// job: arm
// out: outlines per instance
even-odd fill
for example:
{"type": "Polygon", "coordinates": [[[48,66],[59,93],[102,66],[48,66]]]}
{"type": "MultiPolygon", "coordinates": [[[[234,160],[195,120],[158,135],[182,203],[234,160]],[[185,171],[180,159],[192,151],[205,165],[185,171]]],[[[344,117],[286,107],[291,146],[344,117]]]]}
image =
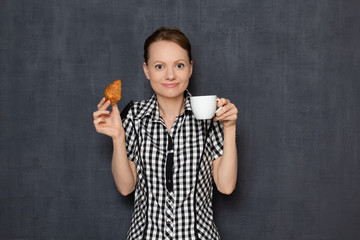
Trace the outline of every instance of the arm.
{"type": "Polygon", "coordinates": [[[235,188],[237,177],[237,158],[236,135],[236,123],[237,115],[238,111],[234,104],[230,103],[230,101],[226,99],[221,99],[218,103],[218,107],[223,107],[217,113],[214,120],[216,121],[220,120],[223,121],[224,129],[224,136],[223,155],[217,159],[213,161],[213,174],[214,180],[218,190],[222,193],[227,194],[231,194],[235,188]]]}
{"type": "Polygon", "coordinates": [[[125,139],[113,139],[113,147],[112,168],[112,172],[117,188],[121,194],[125,196],[131,193],[135,189],[136,181],[136,176],[135,163],[127,159],[127,156],[125,143],[125,139]]]}
{"type": "Polygon", "coordinates": [[[112,105],[112,112],[106,110],[110,105],[110,101],[105,102],[105,98],[103,98],[98,105],[98,111],[94,112],[94,125],[97,132],[110,136],[113,140],[112,172],[117,188],[121,194],[125,196],[129,194],[134,190],[136,183],[136,176],[135,165],[132,161],[128,161],[126,149],[125,134],[117,104],[112,105]]]}

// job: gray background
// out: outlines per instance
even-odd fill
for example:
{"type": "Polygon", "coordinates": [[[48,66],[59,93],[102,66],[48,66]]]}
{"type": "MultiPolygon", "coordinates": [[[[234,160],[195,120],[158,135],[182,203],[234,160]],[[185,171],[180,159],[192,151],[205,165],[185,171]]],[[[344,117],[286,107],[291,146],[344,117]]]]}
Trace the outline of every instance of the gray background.
{"type": "Polygon", "coordinates": [[[128,101],[148,98],[153,93],[142,71],[142,49],[145,38],[159,26],[175,26],[185,32],[192,43],[195,69],[189,89],[194,94],[216,94],[230,99],[239,109],[237,141],[239,153],[239,174],[236,191],[231,195],[225,196],[215,192],[214,204],[215,220],[223,240],[237,239],[310,240],[340,239],[353,240],[360,239],[359,223],[360,219],[360,113],[359,109],[360,97],[359,67],[360,63],[360,2],[331,0],[313,1],[266,0],[248,1],[171,1],[67,0],[0,0],[0,239],[124,239],[129,226],[133,207],[133,196],[123,197],[117,192],[110,170],[112,143],[110,138],[94,132],[92,115],[108,84],[117,79],[123,80],[123,97],[118,105],[121,110],[128,101]]]}

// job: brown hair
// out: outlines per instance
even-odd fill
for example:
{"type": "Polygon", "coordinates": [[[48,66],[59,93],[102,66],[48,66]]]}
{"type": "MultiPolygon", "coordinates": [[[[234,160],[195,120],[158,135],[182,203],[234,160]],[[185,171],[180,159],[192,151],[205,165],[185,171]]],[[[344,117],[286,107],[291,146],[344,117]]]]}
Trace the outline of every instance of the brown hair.
{"type": "Polygon", "coordinates": [[[177,44],[181,47],[187,51],[190,62],[192,61],[191,50],[191,45],[187,37],[179,30],[175,28],[161,27],[160,27],[147,38],[144,45],[144,60],[146,64],[149,58],[149,46],[156,41],[165,40],[173,42],[177,44]]]}

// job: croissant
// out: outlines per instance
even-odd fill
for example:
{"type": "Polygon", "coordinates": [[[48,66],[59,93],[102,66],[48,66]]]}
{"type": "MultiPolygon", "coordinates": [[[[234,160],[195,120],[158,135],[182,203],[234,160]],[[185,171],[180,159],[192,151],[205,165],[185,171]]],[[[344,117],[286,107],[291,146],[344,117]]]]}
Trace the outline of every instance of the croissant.
{"type": "Polygon", "coordinates": [[[112,105],[118,102],[121,98],[121,80],[116,80],[107,87],[105,91],[105,95],[106,101],[109,100],[110,100],[111,104],[112,105]]]}

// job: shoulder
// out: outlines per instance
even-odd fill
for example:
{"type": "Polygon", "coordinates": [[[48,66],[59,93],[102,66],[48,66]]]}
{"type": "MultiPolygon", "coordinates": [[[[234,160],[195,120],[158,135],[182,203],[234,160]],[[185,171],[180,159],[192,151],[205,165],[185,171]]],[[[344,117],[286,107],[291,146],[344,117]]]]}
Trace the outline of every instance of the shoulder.
{"type": "Polygon", "coordinates": [[[136,118],[142,113],[144,108],[149,104],[147,103],[151,100],[147,99],[149,100],[135,101],[137,102],[131,101],[130,101],[124,108],[121,112],[121,117],[123,120],[129,118],[136,118]]]}

